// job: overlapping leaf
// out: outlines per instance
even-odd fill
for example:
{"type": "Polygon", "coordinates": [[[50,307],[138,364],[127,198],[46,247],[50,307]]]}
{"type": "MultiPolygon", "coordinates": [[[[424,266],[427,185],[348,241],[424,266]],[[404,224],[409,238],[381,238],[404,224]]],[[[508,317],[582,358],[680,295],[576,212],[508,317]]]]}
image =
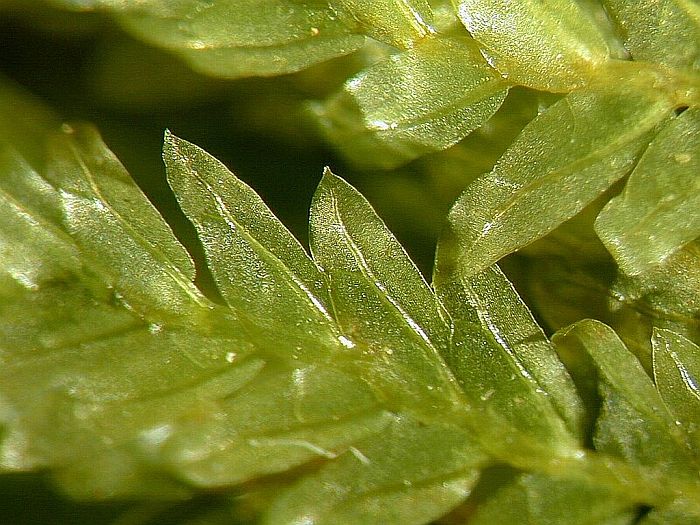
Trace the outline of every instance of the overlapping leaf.
{"type": "Polygon", "coordinates": [[[4,159],[7,185],[4,195],[17,205],[3,209],[7,221],[27,216],[34,220],[23,227],[30,246],[46,235],[59,247],[54,263],[37,255],[20,274],[13,259],[3,259],[4,282],[13,283],[2,306],[3,422],[6,428],[1,457],[5,470],[51,469],[65,490],[84,498],[155,495],[180,498],[195,486],[226,487],[319,460],[329,464],[274,504],[270,521],[299,519],[298,512],[318,514],[318,518],[421,523],[449,511],[467,496],[487,458],[468,431],[468,401],[439,354],[449,340],[449,320],[436,297],[383,224],[354,190],[328,172],[316,195],[312,221],[314,254],[323,274],[251,190],[200,149],[169,135],[164,149],[170,178],[182,205],[198,229],[226,306],[211,304],[191,283],[193,275],[189,258],[119,164],[91,129],[69,128],[53,142],[49,186],[14,154],[4,159]],[[32,208],[33,184],[51,205],[48,218],[32,208]],[[347,488],[310,503],[321,486],[347,488]],[[20,170],[30,186],[11,187],[20,170]],[[127,275],[130,264],[139,271],[132,281],[127,275]]]}
{"type": "Polygon", "coordinates": [[[700,307],[697,300],[700,293],[700,242],[696,240],[690,243],[672,255],[664,262],[637,276],[628,276],[621,273],[610,287],[611,307],[618,320],[615,327],[642,362],[647,370],[651,371],[652,349],[650,344],[653,328],[666,328],[695,341],[700,335],[700,307]]]}
{"type": "MultiPolygon", "coordinates": [[[[678,426],[662,396],[632,353],[628,351],[613,331],[601,323],[589,320],[580,322],[558,333],[555,339],[560,344],[566,346],[571,341],[580,343],[589,354],[600,375],[599,386],[602,404],[594,437],[596,449],[625,458],[633,463],[665,471],[682,481],[687,480],[692,483],[697,483],[698,463],[687,441],[688,437],[678,426]]],[[[669,374],[672,370],[665,364],[659,368],[659,373],[669,374]]]]}
{"type": "Polygon", "coordinates": [[[630,86],[619,87],[613,84],[605,84],[574,92],[550,107],[527,126],[489,173],[468,186],[451,211],[450,220],[466,273],[474,274],[512,252],[547,233],[579,212],[614,183],[629,172],[652,138],[655,127],[667,117],[673,107],[672,101],[659,96],[642,83],[636,91],[629,92],[630,86]]]}
{"type": "Polygon", "coordinates": [[[444,242],[438,253],[435,283],[437,292],[452,316],[454,325],[451,343],[445,353],[446,362],[453,368],[457,379],[475,406],[484,412],[484,421],[494,418],[489,424],[489,432],[512,433],[510,440],[521,440],[536,449],[540,446],[558,448],[561,454],[571,453],[575,446],[573,437],[579,435],[582,416],[580,402],[569,377],[544,336],[501,272],[495,266],[472,278],[464,274],[459,267],[451,266],[444,242]]]}
{"type": "Polygon", "coordinates": [[[161,0],[147,0],[143,2],[127,3],[117,0],[59,0],[62,4],[76,8],[104,9],[116,15],[124,25],[141,39],[177,52],[199,71],[226,78],[255,75],[274,75],[296,71],[325,60],[352,52],[363,44],[364,38],[357,30],[357,24],[349,13],[340,13],[326,2],[301,2],[297,0],[223,0],[204,3],[197,0],[180,0],[174,3],[161,0]]]}
{"type": "Polygon", "coordinates": [[[697,44],[700,39],[700,7],[696,2],[685,0],[663,0],[659,1],[647,0],[642,1],[632,0],[604,0],[603,2],[632,56],[637,60],[659,63],[673,67],[700,69],[700,52],[697,44]]]}
{"type": "Polygon", "coordinates": [[[193,68],[208,74],[226,78],[257,75],[277,75],[297,71],[326,60],[353,52],[365,43],[365,35],[401,48],[409,48],[426,36],[433,33],[431,8],[425,0],[386,0],[370,2],[363,0],[338,0],[331,2],[288,0],[221,0],[205,3],[195,0],[180,0],[176,2],[150,0],[128,3],[117,0],[55,0],[58,4],[77,9],[102,9],[116,16],[125,27],[141,39],[175,52],[187,60],[193,68]]]}
{"type": "Polygon", "coordinates": [[[478,525],[505,525],[516,523],[531,525],[628,525],[634,522],[634,511],[630,508],[628,499],[600,488],[576,481],[564,480],[546,476],[529,474],[520,476],[512,483],[504,487],[500,487],[492,498],[478,508],[473,519],[468,522],[478,525]]]}
{"type": "Polygon", "coordinates": [[[660,263],[682,246],[700,236],[700,217],[697,211],[700,207],[700,161],[697,156],[700,149],[700,111],[690,108],[667,125],[652,142],[629,179],[622,194],[614,199],[603,209],[596,222],[596,230],[617,261],[622,270],[631,275],[638,274],[660,263]]]}
{"type": "Polygon", "coordinates": [[[609,52],[604,38],[589,13],[576,2],[554,0],[544,1],[527,0],[515,2],[504,0],[454,0],[460,18],[467,29],[485,49],[494,66],[512,82],[543,90],[567,92],[586,83],[595,73],[595,69],[607,59],[609,52]]]}
{"type": "MultiPolygon", "coordinates": [[[[669,491],[654,492],[642,476],[642,495],[609,477],[618,464],[588,460],[582,450],[582,409],[572,383],[549,344],[504,276],[495,268],[473,277],[450,252],[449,237],[442,243],[436,279],[441,302],[368,203],[351,187],[327,171],[313,200],[311,220],[312,260],[251,190],[201,149],[168,134],[164,153],[169,178],[184,210],[197,228],[225,306],[212,303],[195,288],[189,257],[93,130],[73,126],[52,141],[48,184],[9,149],[3,157],[3,224],[10,225],[1,241],[17,249],[19,235],[54,247],[52,261],[35,251],[32,259],[3,258],[3,296],[0,329],[4,437],[0,457],[4,470],[50,469],[64,489],[81,498],[138,497],[182,497],[199,487],[229,488],[283,472],[300,479],[296,484],[280,481],[279,490],[262,509],[267,523],[342,522],[424,523],[446,514],[468,498],[484,468],[498,461],[532,472],[509,488],[531,514],[544,486],[573,487],[588,500],[611,503],[609,517],[622,516],[633,502],[658,503],[669,491]]],[[[659,440],[653,453],[635,449],[621,458],[634,464],[624,472],[634,480],[636,463],[665,470],[687,456],[677,431],[658,411],[641,409],[640,398],[650,395],[639,372],[629,368],[630,381],[612,373],[605,381],[630,402],[610,406],[643,410],[643,427],[616,409],[600,419],[598,441],[614,455],[627,427],[659,440]]],[[[555,521],[566,505],[559,500],[532,515],[555,521]]],[[[681,481],[667,490],[692,493],[691,481],[681,481]]],[[[609,366],[603,352],[601,370],[609,366]]]]}
{"type": "Polygon", "coordinates": [[[685,338],[671,331],[661,329],[655,331],[653,337],[653,347],[654,377],[657,388],[661,396],[676,420],[690,437],[696,458],[700,453],[700,431],[697,424],[700,419],[700,386],[698,382],[700,377],[700,350],[697,345],[685,338]]]}
{"type": "Polygon", "coordinates": [[[435,32],[431,7],[427,0],[333,0],[331,4],[347,11],[358,24],[363,33],[385,43],[401,48],[410,48],[423,38],[435,32]]]}
{"type": "Polygon", "coordinates": [[[346,83],[346,89],[357,101],[367,128],[373,132],[392,149],[405,152],[407,158],[414,157],[423,152],[444,149],[456,143],[491,117],[501,105],[507,92],[507,84],[484,60],[474,42],[465,38],[430,38],[408,51],[391,56],[388,60],[366,70],[346,83]]]}

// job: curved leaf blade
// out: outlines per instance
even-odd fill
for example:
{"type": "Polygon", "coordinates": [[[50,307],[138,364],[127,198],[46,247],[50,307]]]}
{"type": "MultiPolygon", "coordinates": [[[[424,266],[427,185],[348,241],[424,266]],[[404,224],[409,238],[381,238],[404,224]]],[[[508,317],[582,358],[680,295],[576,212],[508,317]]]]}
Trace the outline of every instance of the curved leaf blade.
{"type": "MultiPolygon", "coordinates": [[[[269,334],[285,333],[287,339],[284,348],[291,353],[296,348],[312,350],[320,356],[335,348],[342,348],[340,335],[330,313],[326,279],[298,242],[273,214],[252,189],[238,179],[220,162],[196,146],[167,133],[164,150],[168,179],[184,212],[193,223],[203,244],[211,272],[225,301],[239,315],[252,320],[260,337],[269,339],[269,334]]],[[[270,345],[279,346],[272,336],[270,345]]]]}
{"type": "Polygon", "coordinates": [[[656,329],[652,337],[653,351],[653,368],[655,382],[661,396],[678,423],[680,423],[695,445],[696,455],[700,444],[700,430],[697,425],[700,420],[700,348],[689,340],[669,330],[656,329]]]}
{"type": "MultiPolygon", "coordinates": [[[[78,249],[70,238],[62,229],[61,212],[61,202],[55,190],[29,166],[23,157],[12,148],[0,143],[0,250],[0,271],[22,288],[37,289],[41,283],[69,272],[78,265],[79,258],[78,249]]],[[[3,295],[9,294],[12,286],[2,284],[3,295]]]]}
{"type": "Polygon", "coordinates": [[[332,3],[346,10],[349,14],[359,25],[363,33],[380,41],[402,49],[407,49],[412,47],[423,38],[434,33],[432,10],[427,0],[336,0],[332,3]]]}
{"type": "Polygon", "coordinates": [[[655,1],[619,0],[604,0],[603,4],[612,19],[632,56],[636,60],[655,62],[674,67],[691,68],[700,69],[700,51],[696,43],[700,40],[700,6],[692,0],[667,0],[655,1]]]}
{"type": "Polygon", "coordinates": [[[427,38],[408,51],[390,56],[386,61],[378,63],[347,82],[345,90],[353,96],[363,114],[366,127],[394,150],[405,152],[408,159],[425,152],[444,149],[456,143],[485,122],[496,112],[505,99],[508,86],[501,76],[486,63],[474,42],[467,38],[427,38]]]}
{"type": "Polygon", "coordinates": [[[216,409],[176,421],[171,426],[171,435],[157,444],[157,456],[167,467],[192,484],[202,487],[222,487],[233,486],[267,475],[286,472],[298,466],[317,461],[333,461],[362,439],[380,432],[392,422],[394,416],[383,408],[367,384],[355,375],[343,371],[340,366],[316,365],[277,369],[279,363],[267,362],[268,370],[263,371],[243,389],[231,392],[217,401],[216,409]]]}
{"type": "Polygon", "coordinates": [[[583,410],[579,396],[571,379],[552,346],[513,286],[496,265],[474,276],[468,276],[450,264],[454,259],[450,252],[453,245],[443,236],[438,245],[434,283],[436,292],[447,308],[455,324],[450,353],[461,354],[451,357],[463,363],[457,367],[464,373],[458,375],[459,380],[471,382],[470,390],[477,388],[478,398],[491,404],[501,397],[508,408],[520,403],[519,411],[525,412],[522,404],[526,398],[534,405],[552,405],[542,409],[548,415],[532,419],[561,431],[559,417],[565,422],[572,435],[580,437],[582,432],[583,410]],[[549,411],[552,407],[559,413],[556,417],[549,411]]]}
{"type": "Polygon", "coordinates": [[[565,92],[581,86],[593,75],[597,67],[607,59],[609,52],[604,38],[595,23],[578,3],[562,0],[522,0],[515,2],[504,0],[454,0],[461,20],[469,32],[485,49],[493,65],[512,82],[543,90],[565,92]]]}
{"type": "Polygon", "coordinates": [[[655,127],[669,115],[673,106],[669,100],[657,96],[642,84],[639,90],[629,92],[629,84],[623,89],[613,85],[576,91],[551,106],[528,125],[497,163],[491,172],[473,182],[458,199],[449,215],[450,228],[461,251],[460,262],[467,274],[476,274],[506,255],[545,235],[573,216],[631,170],[638,157],[651,140],[655,127]]]}
{"type": "Polygon", "coordinates": [[[631,463],[660,470],[678,478],[692,480],[697,478],[697,465],[691,455],[683,436],[657,390],[637,359],[625,346],[612,329],[597,321],[584,320],[555,334],[554,340],[558,345],[581,344],[591,357],[600,375],[599,389],[602,400],[594,441],[597,450],[624,458],[631,463]]]}
{"type": "Polygon", "coordinates": [[[194,265],[189,255],[175,237],[170,228],[136,185],[116,157],[106,147],[95,130],[89,127],[64,126],[64,133],[55,135],[49,146],[49,160],[47,166],[47,177],[60,192],[66,229],[83,250],[83,256],[92,260],[91,267],[109,278],[116,291],[131,307],[145,314],[153,315],[157,310],[166,315],[186,313],[209,308],[209,303],[194,285],[194,265]]]}
{"type": "Polygon", "coordinates": [[[621,195],[612,199],[600,213],[595,224],[596,231],[624,272],[630,275],[637,275],[660,263],[685,244],[700,236],[700,216],[697,212],[700,207],[700,155],[700,110],[689,109],[665,126],[654,139],[631,175],[621,195]]]}
{"type": "MultiPolygon", "coordinates": [[[[457,269],[451,274],[441,267],[441,251],[439,251],[435,284],[438,295],[446,306],[453,320],[453,333],[451,343],[443,354],[471,404],[481,410],[490,432],[527,440],[551,454],[568,453],[576,446],[574,436],[580,434],[581,406],[571,380],[542,333],[534,322],[505,277],[496,266],[475,276],[467,277],[457,269]]],[[[506,457],[513,452],[498,451],[506,457]]]]}
{"type": "Polygon", "coordinates": [[[449,329],[444,309],[404,250],[364,198],[348,184],[326,170],[312,202],[310,222],[310,243],[314,260],[329,274],[334,314],[343,331],[359,349],[378,361],[372,380],[387,386],[386,377],[406,374],[414,379],[407,381],[402,392],[393,392],[389,397],[415,396],[413,402],[403,401],[409,406],[415,403],[415,410],[426,410],[433,403],[459,408],[463,401],[453,377],[442,361],[439,350],[449,341],[449,329]]]}
{"type": "MultiPolygon", "coordinates": [[[[225,78],[259,75],[276,75],[298,71],[320,62],[353,52],[364,44],[365,37],[357,32],[357,24],[350,16],[344,16],[326,2],[303,2],[299,0],[220,0],[203,3],[198,0],[180,0],[173,2],[162,0],[147,0],[134,3],[126,3],[119,0],[77,0],[77,7],[107,10],[115,15],[127,29],[143,40],[175,52],[187,60],[194,69],[207,74],[225,78]]],[[[64,0],[70,5],[76,6],[76,1],[64,0]]]]}

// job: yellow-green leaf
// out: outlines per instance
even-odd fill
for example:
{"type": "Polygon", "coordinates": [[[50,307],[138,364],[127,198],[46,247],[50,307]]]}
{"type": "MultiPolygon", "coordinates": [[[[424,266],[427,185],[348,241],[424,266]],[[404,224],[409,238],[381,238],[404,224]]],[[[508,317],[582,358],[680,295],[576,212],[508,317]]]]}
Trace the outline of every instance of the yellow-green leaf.
{"type": "Polygon", "coordinates": [[[604,38],[589,13],[576,2],[565,0],[454,0],[461,20],[471,34],[484,48],[492,64],[511,82],[549,91],[567,91],[585,84],[595,73],[596,68],[608,58],[608,49],[604,38]]]}
{"type": "Polygon", "coordinates": [[[700,155],[700,109],[689,109],[667,124],[654,139],[634,170],[620,196],[613,198],[601,212],[596,221],[596,230],[625,273],[632,275],[638,274],[663,261],[685,244],[700,236],[700,155]]]}
{"type": "Polygon", "coordinates": [[[642,81],[623,85],[607,84],[573,92],[547,109],[526,127],[489,173],[481,177],[467,187],[450,212],[450,227],[459,246],[460,263],[468,274],[475,274],[510,253],[543,236],[576,214],[632,169],[638,157],[651,140],[655,127],[668,117],[673,105],[669,99],[659,97],[642,81]]]}

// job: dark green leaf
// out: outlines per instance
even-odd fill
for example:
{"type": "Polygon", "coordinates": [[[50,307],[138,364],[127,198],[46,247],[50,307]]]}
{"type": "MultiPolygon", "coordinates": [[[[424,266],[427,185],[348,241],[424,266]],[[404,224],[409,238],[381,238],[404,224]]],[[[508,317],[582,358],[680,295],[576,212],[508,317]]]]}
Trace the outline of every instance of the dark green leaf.
{"type": "Polygon", "coordinates": [[[591,356],[600,376],[599,386],[602,403],[594,440],[597,450],[621,457],[633,463],[662,470],[675,478],[694,480],[697,476],[697,465],[690,454],[685,438],[652,382],[634,355],[628,351],[612,329],[596,321],[588,320],[577,323],[554,336],[559,345],[580,344],[591,356]]]}

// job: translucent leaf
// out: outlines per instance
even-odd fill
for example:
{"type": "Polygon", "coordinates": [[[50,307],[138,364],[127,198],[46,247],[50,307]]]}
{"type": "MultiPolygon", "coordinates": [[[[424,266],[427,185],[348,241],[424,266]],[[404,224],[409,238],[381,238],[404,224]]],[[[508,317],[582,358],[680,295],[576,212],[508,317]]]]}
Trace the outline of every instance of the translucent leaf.
{"type": "MultiPolygon", "coordinates": [[[[523,377],[536,383],[536,392],[546,394],[574,435],[580,434],[581,412],[580,400],[570,378],[558,358],[554,349],[509,281],[496,265],[471,278],[461,274],[459,267],[450,267],[449,240],[442,238],[438,247],[434,285],[439,296],[447,306],[453,319],[477,324],[492,346],[499,347],[511,364],[523,377]]],[[[491,387],[497,390],[498,385],[495,381],[491,387]]]]}
{"type": "Polygon", "coordinates": [[[400,48],[411,48],[419,40],[435,32],[432,26],[432,13],[429,3],[425,0],[336,0],[329,3],[346,9],[359,24],[361,32],[378,40],[400,48]]]}
{"type": "MultiPolygon", "coordinates": [[[[103,258],[121,259],[119,243],[148,235],[165,243],[160,250],[145,242],[130,245],[153,258],[148,271],[157,271],[178,254],[176,243],[111,154],[94,135],[74,133],[53,143],[52,178],[63,185],[60,191],[45,183],[15,153],[2,158],[7,174],[4,194],[18,205],[3,208],[9,222],[25,215],[59,225],[61,198],[94,202],[79,217],[115,217],[102,232],[113,253],[85,239],[80,228],[67,228],[76,242],[57,227],[45,229],[75,258],[76,265],[33,286],[14,286],[0,306],[1,417],[5,430],[0,451],[0,467],[5,470],[49,469],[64,491],[81,498],[182,498],[196,487],[228,487],[313,462],[322,464],[342,490],[366,495],[361,502],[342,501],[330,513],[376,521],[392,516],[399,521],[411,513],[418,522],[444,514],[466,497],[485,458],[453,415],[435,411],[437,405],[460,411],[465,405],[438,355],[428,354],[411,361],[410,351],[446,341],[449,332],[439,303],[388,231],[354,190],[328,173],[319,195],[330,186],[343,200],[343,214],[361,213],[365,220],[344,222],[375,280],[368,284],[381,289],[389,314],[383,319],[365,319],[380,329],[418,335],[424,346],[392,338],[397,347],[376,347],[373,340],[327,337],[335,325],[326,313],[321,324],[298,329],[296,313],[268,324],[238,297],[256,293],[254,286],[226,272],[245,262],[236,257],[239,252],[276,272],[272,284],[287,283],[283,294],[272,294],[279,303],[320,311],[321,301],[301,292],[303,281],[325,291],[319,270],[253,192],[202,150],[168,135],[165,154],[171,180],[207,247],[212,271],[231,278],[221,286],[225,300],[240,306],[240,316],[231,314],[227,307],[211,305],[189,322],[166,315],[161,323],[152,322],[146,303],[140,312],[115,296],[103,258]],[[404,413],[423,414],[442,423],[428,424],[404,413]],[[238,234],[239,242],[218,246],[215,240],[238,234]],[[371,493],[374,487],[394,487],[386,498],[371,493]],[[323,362],[339,348],[346,357],[323,362]],[[385,240],[381,245],[371,244],[368,232],[385,240]],[[348,462],[348,456],[360,461],[359,469],[348,462]],[[392,348],[405,357],[391,360],[392,348]],[[49,219],[37,203],[48,204],[49,219]],[[303,341],[294,338],[295,331],[306,334],[303,341]],[[411,391],[410,404],[401,391],[411,391]]],[[[67,261],[57,260],[46,266],[61,268],[67,261]]],[[[328,301],[337,316],[340,303],[328,301]]],[[[75,225],[77,215],[68,215],[68,225],[75,225]]],[[[312,509],[311,498],[305,496],[305,508],[312,509]]],[[[189,301],[195,306],[201,298],[194,294],[189,301]]],[[[360,300],[351,313],[366,307],[360,300]]],[[[303,482],[313,485],[314,473],[303,482]]]]}
{"type": "Polygon", "coordinates": [[[328,273],[334,314],[345,334],[349,337],[348,345],[358,346],[358,350],[377,359],[376,376],[371,379],[386,388],[389,374],[397,378],[404,377],[407,381],[402,392],[393,392],[390,396],[415,398],[410,402],[416,410],[424,410],[436,403],[441,406],[461,403],[461,395],[452,375],[441,360],[439,348],[447,344],[449,333],[445,312],[430,288],[399,244],[364,198],[347,184],[326,170],[312,203],[310,223],[311,250],[315,261],[328,273]],[[413,379],[409,380],[404,374],[410,374],[413,379]]]}
{"type": "Polygon", "coordinates": [[[636,60],[655,62],[674,67],[685,67],[700,68],[700,52],[697,43],[700,39],[700,6],[692,0],[604,0],[603,4],[612,19],[632,56],[636,60]]]}
{"type": "Polygon", "coordinates": [[[700,207],[700,157],[700,111],[690,108],[663,128],[647,149],[629,179],[622,194],[614,199],[603,209],[596,222],[596,230],[623,270],[630,275],[638,274],[661,262],[683,245],[700,236],[700,216],[697,212],[700,207]]]}
{"type": "Polygon", "coordinates": [[[658,390],[669,409],[677,421],[693,440],[696,454],[700,448],[700,376],[700,348],[692,342],[685,338],[668,330],[659,329],[654,331],[654,335],[652,340],[653,348],[654,379],[658,390]]]}
{"type": "Polygon", "coordinates": [[[513,83],[549,91],[568,91],[583,84],[593,75],[595,70],[609,56],[605,39],[588,13],[576,2],[561,0],[523,0],[516,2],[505,0],[455,0],[460,18],[470,33],[484,48],[492,64],[513,83]]]}
{"type": "Polygon", "coordinates": [[[632,169],[639,155],[650,141],[654,128],[669,114],[672,104],[641,85],[637,91],[627,83],[623,90],[613,84],[573,92],[550,107],[528,125],[496,164],[493,170],[470,185],[455,204],[448,219],[461,251],[461,263],[466,274],[474,274],[492,264],[502,257],[543,236],[577,213],[632,169]]]}
{"type": "Polygon", "coordinates": [[[298,523],[333,524],[379,523],[401,525],[427,523],[443,515],[467,497],[478,478],[477,468],[484,458],[475,449],[468,434],[464,430],[446,425],[425,425],[409,418],[399,417],[382,433],[358,443],[336,461],[324,467],[284,493],[274,503],[262,523],[279,525],[298,523]],[[346,485],[345,480],[349,477],[354,480],[352,486],[346,485]]]}
{"type": "Polygon", "coordinates": [[[401,152],[406,159],[428,151],[444,149],[456,143],[491,117],[501,105],[507,93],[507,86],[499,74],[486,63],[473,41],[465,38],[445,38],[428,38],[408,51],[393,55],[348,81],[345,88],[356,100],[363,115],[365,125],[392,149],[401,152]]]}
{"type": "Polygon", "coordinates": [[[185,213],[192,221],[204,246],[212,273],[222,295],[230,307],[240,315],[249,317],[274,335],[273,340],[282,332],[286,333],[288,348],[313,349],[322,355],[335,346],[340,346],[338,331],[330,315],[325,278],[317,266],[309,258],[300,244],[278,220],[252,189],[232,175],[223,164],[192,144],[167,133],[165,141],[164,156],[170,182],[185,213]],[[324,338],[326,343],[322,348],[317,345],[324,338]],[[290,317],[296,321],[290,327],[290,317]]]}
{"type": "Polygon", "coordinates": [[[502,433],[521,432],[540,444],[563,450],[573,446],[573,440],[565,428],[565,422],[573,434],[579,434],[582,414],[580,403],[572,382],[550,345],[511,285],[497,267],[492,267],[473,277],[468,277],[457,267],[450,267],[444,239],[438,251],[435,284],[438,295],[448,308],[454,323],[452,342],[445,356],[471,403],[502,419],[502,433]]]}
{"type": "Polygon", "coordinates": [[[193,484],[206,487],[231,486],[268,474],[283,472],[311,461],[335,459],[360,439],[378,432],[391,423],[393,416],[384,410],[367,384],[357,377],[332,368],[310,366],[263,373],[243,391],[230,393],[217,403],[216,409],[176,421],[169,430],[172,435],[156,443],[159,460],[193,484]]]}
{"type": "Polygon", "coordinates": [[[64,135],[56,135],[49,149],[48,178],[60,191],[65,217],[66,228],[99,270],[109,276],[110,284],[131,307],[139,311],[156,306],[163,311],[182,312],[196,305],[207,308],[207,302],[193,285],[194,266],[188,254],[175,238],[170,229],[156,210],[148,201],[113,154],[104,145],[96,131],[88,127],[64,126],[64,135]]]}
{"type": "MultiPolygon", "coordinates": [[[[0,220],[0,272],[4,273],[18,285],[25,288],[35,289],[43,282],[66,273],[78,264],[78,250],[69,237],[61,229],[61,204],[54,188],[38,175],[15,150],[3,144],[0,148],[0,220]]],[[[9,286],[2,286],[4,295],[10,291],[9,286]]]]}
{"type": "Polygon", "coordinates": [[[179,0],[173,3],[162,0],[150,0],[128,3],[118,0],[63,0],[74,7],[105,9],[117,15],[126,28],[143,40],[178,53],[196,69],[207,74],[228,78],[255,75],[275,75],[297,71],[328,59],[347,54],[359,48],[364,42],[364,37],[357,33],[357,24],[349,14],[338,13],[329,3],[320,1],[304,2],[297,0],[221,0],[203,3],[199,0],[179,0]]]}
{"type": "Polygon", "coordinates": [[[519,476],[515,482],[501,488],[482,505],[478,507],[473,518],[469,523],[476,525],[507,525],[515,523],[526,525],[629,525],[635,522],[635,514],[631,508],[631,502],[623,496],[608,491],[603,487],[593,485],[582,482],[536,474],[525,474],[519,476]]]}
{"type": "MultiPolygon", "coordinates": [[[[350,376],[336,358],[331,368],[303,365],[294,352],[300,349],[287,337],[297,322],[293,316],[275,330],[276,352],[289,358],[270,363],[259,356],[269,354],[270,345],[256,336],[244,322],[212,305],[182,329],[171,316],[163,324],[143,321],[142,315],[116,296],[101,274],[92,272],[93,258],[75,252],[73,241],[56,228],[51,242],[68,251],[68,262],[83,261],[67,269],[65,260],[42,259],[52,251],[36,255],[46,268],[35,285],[2,290],[4,301],[0,302],[1,419],[6,429],[0,449],[0,466],[3,470],[50,469],[64,490],[80,498],[146,497],[179,498],[192,492],[188,485],[226,486],[291,468],[319,458],[331,459],[348,449],[349,444],[381,430],[393,419],[378,403],[374,393],[356,372],[350,376]]],[[[78,199],[91,190],[93,201],[124,215],[128,203],[134,204],[127,217],[113,222],[124,227],[103,232],[113,238],[149,225],[156,240],[161,232],[142,196],[129,186],[105,146],[86,140],[78,145],[95,147],[92,158],[71,142],[53,144],[55,158],[69,158],[79,152],[85,166],[102,168],[85,179],[75,176],[72,162],[51,165],[55,175],[78,199]]],[[[23,171],[24,179],[8,169],[3,184],[13,190],[1,194],[12,198],[15,205],[3,209],[9,224],[32,211],[35,185],[37,202],[59,201],[59,192],[40,180],[15,154],[8,167],[23,171]],[[9,182],[27,182],[14,189],[9,182]]],[[[228,174],[228,190],[244,192],[238,202],[260,211],[260,200],[228,174]]],[[[321,328],[307,336],[306,347],[317,353],[327,348],[321,328]]],[[[267,235],[277,235],[281,251],[288,248],[280,225],[275,232],[271,221],[267,235]]],[[[94,214],[101,218],[101,208],[87,208],[82,216],[94,214]]],[[[216,165],[205,165],[206,171],[219,178],[216,165]]],[[[278,277],[293,283],[292,276],[285,274],[278,277]]],[[[119,246],[111,246],[117,258],[119,246]]],[[[306,257],[306,265],[318,271],[306,257]]],[[[36,239],[36,232],[24,240],[36,239]]]]}
{"type": "Polygon", "coordinates": [[[692,458],[684,437],[651,380],[633,354],[628,351],[612,329],[597,321],[585,320],[555,334],[555,342],[560,345],[580,344],[591,357],[600,375],[599,389],[602,401],[594,441],[597,450],[621,457],[633,463],[662,470],[678,478],[695,479],[697,475],[697,466],[692,458]]]}
{"type": "Polygon", "coordinates": [[[651,372],[651,348],[650,344],[653,328],[666,328],[692,340],[697,340],[700,336],[700,305],[697,300],[700,293],[700,242],[696,240],[685,246],[670,256],[662,263],[636,276],[629,276],[621,273],[610,286],[611,298],[611,308],[617,320],[617,324],[627,340],[636,346],[634,350],[648,371],[651,372]]]}

